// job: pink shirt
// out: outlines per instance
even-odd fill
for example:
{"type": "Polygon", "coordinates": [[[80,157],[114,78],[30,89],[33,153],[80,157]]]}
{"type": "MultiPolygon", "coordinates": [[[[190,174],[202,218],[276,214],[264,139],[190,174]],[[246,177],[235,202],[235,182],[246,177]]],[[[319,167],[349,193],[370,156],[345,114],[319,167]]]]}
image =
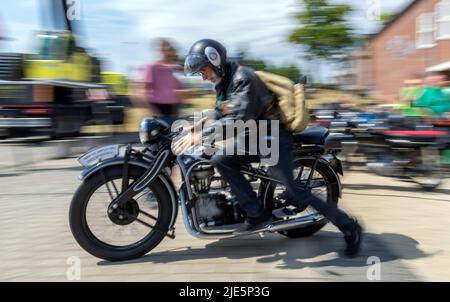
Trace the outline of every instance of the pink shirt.
{"type": "Polygon", "coordinates": [[[150,89],[146,89],[146,96],[148,101],[152,103],[165,104],[173,104],[180,103],[180,101],[175,94],[175,90],[181,88],[181,83],[174,75],[175,70],[174,65],[165,64],[159,61],[148,65],[145,75],[145,83],[150,85],[150,89]]]}

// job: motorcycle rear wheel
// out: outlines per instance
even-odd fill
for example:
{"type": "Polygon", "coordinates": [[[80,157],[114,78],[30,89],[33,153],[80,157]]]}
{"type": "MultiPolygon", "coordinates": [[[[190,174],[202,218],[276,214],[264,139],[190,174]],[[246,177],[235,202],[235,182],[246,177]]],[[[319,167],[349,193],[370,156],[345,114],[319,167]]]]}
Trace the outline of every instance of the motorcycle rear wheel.
{"type": "MultiPolygon", "coordinates": [[[[337,204],[339,199],[339,189],[336,177],[327,165],[319,161],[314,171],[313,179],[317,179],[321,178],[323,180],[316,180],[316,183],[323,182],[326,189],[319,197],[326,199],[327,203],[337,204]]],[[[290,238],[299,238],[312,236],[321,229],[329,222],[324,218],[317,221],[312,224],[289,230],[279,232],[280,234],[290,238]]],[[[308,177],[311,170],[314,164],[314,160],[307,158],[301,158],[296,160],[294,169],[295,173],[294,174],[298,181],[305,181],[308,177]],[[296,175],[301,173],[301,175],[296,175]]],[[[266,202],[272,202],[276,193],[276,186],[270,185],[266,192],[266,202]]],[[[311,207],[309,207],[305,210],[297,215],[304,216],[314,213],[318,213],[311,207]]],[[[313,188],[313,194],[317,195],[316,193],[313,188]]]]}

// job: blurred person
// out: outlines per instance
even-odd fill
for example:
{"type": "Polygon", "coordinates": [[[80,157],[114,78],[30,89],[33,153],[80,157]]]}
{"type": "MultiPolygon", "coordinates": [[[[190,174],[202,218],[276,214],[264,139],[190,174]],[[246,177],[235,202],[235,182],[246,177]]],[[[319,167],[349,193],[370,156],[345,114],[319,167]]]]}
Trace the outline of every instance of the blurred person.
{"type": "MultiPolygon", "coordinates": [[[[252,69],[227,60],[227,52],[224,46],[215,40],[203,39],[193,44],[185,60],[185,74],[201,74],[204,80],[210,81],[215,87],[217,99],[215,111],[215,125],[203,132],[203,138],[199,133],[190,132],[173,145],[175,153],[181,153],[190,146],[197,144],[216,127],[223,128],[235,121],[245,121],[253,120],[257,123],[262,120],[281,120],[281,112],[277,104],[275,95],[268,90],[252,69]]],[[[347,247],[346,253],[351,257],[358,253],[362,238],[362,229],[358,223],[335,205],[329,204],[316,196],[309,190],[301,188],[296,184],[293,176],[294,160],[291,152],[284,152],[276,164],[269,169],[271,175],[279,179],[288,188],[285,192],[286,200],[291,204],[303,210],[310,205],[322,214],[343,232],[347,247]]],[[[245,232],[256,230],[269,224],[273,221],[272,213],[266,209],[240,170],[240,166],[260,161],[262,156],[259,154],[233,155],[214,154],[210,161],[219,171],[224,180],[228,182],[241,207],[246,213],[247,219],[237,232],[245,232]]],[[[281,124],[278,133],[272,132],[270,136],[279,141],[279,145],[288,150],[292,150],[292,134],[281,124]]]]}
{"type": "Polygon", "coordinates": [[[408,101],[408,102],[416,100],[421,94],[422,93],[422,89],[421,84],[422,86],[422,80],[417,79],[413,79],[411,80],[406,80],[403,82],[403,86],[400,90],[400,100],[404,101],[408,101]]]}
{"type": "Polygon", "coordinates": [[[398,104],[398,108],[402,114],[408,117],[416,118],[420,118],[424,115],[423,111],[419,108],[413,106],[414,101],[423,93],[423,89],[422,85],[423,81],[418,79],[412,80],[404,80],[404,86],[400,90],[399,95],[400,93],[400,104],[398,104]]]}
{"type": "Polygon", "coordinates": [[[172,118],[178,115],[178,106],[181,102],[181,96],[180,92],[182,87],[181,83],[174,74],[176,71],[181,69],[177,64],[178,58],[176,51],[172,44],[166,39],[159,39],[159,50],[161,55],[161,59],[151,63],[146,68],[144,80],[145,97],[148,104],[155,108],[162,116],[172,118]]]}
{"type": "Polygon", "coordinates": [[[431,73],[427,74],[424,80],[424,88],[422,93],[414,102],[412,106],[422,108],[425,113],[432,116],[436,118],[443,118],[447,112],[450,112],[450,96],[444,93],[443,88],[447,83],[448,79],[447,75],[439,73],[431,73]]]}

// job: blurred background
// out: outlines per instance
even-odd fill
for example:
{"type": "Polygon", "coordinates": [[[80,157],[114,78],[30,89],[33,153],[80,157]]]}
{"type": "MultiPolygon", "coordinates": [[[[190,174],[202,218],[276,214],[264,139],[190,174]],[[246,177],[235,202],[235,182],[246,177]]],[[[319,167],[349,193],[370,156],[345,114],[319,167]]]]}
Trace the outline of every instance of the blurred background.
{"type": "MultiPolygon", "coordinates": [[[[52,191],[70,195],[78,184],[75,178],[80,169],[74,158],[94,147],[110,143],[138,142],[137,132],[141,118],[152,115],[176,117],[190,115],[199,110],[214,108],[215,100],[212,86],[198,77],[184,77],[183,60],[193,42],[203,38],[219,40],[228,48],[229,56],[244,65],[282,75],[297,83],[304,74],[308,79],[305,95],[312,124],[329,128],[332,134],[340,136],[343,150],[340,156],[345,165],[346,204],[357,204],[355,209],[366,212],[370,224],[408,232],[417,217],[439,217],[440,229],[449,221],[444,214],[450,200],[450,88],[450,0],[288,0],[270,1],[250,0],[206,1],[121,0],[98,1],[76,0],[23,0],[3,2],[0,9],[0,184],[7,200],[12,196],[27,199],[21,195],[24,181],[30,194],[39,193],[42,179],[54,184],[42,196],[52,191]],[[368,202],[388,202],[397,198],[398,204],[384,204],[391,212],[377,212],[378,207],[368,202]],[[392,222],[397,215],[412,218],[396,228],[392,222]],[[434,202],[443,202],[439,207],[427,208],[421,203],[429,198],[434,202]],[[410,212],[409,201],[417,207],[417,212],[410,212]]],[[[436,276],[450,280],[448,273],[439,268],[444,258],[435,261],[436,276]]],[[[433,240],[419,225],[412,237],[433,240]]],[[[450,250],[450,243],[439,237],[440,242],[450,250]]],[[[410,252],[420,258],[415,250],[405,250],[407,260],[410,252]]],[[[429,241],[428,249],[433,250],[437,241],[429,241]]]]}
{"type": "Polygon", "coordinates": [[[450,119],[450,1],[436,0],[409,1],[399,0],[386,2],[376,1],[288,0],[269,3],[232,1],[226,4],[211,3],[202,0],[170,6],[164,1],[135,1],[125,4],[120,1],[110,1],[106,4],[89,1],[28,0],[4,3],[0,12],[0,138],[7,141],[50,142],[55,147],[58,140],[70,141],[55,154],[62,156],[73,148],[71,144],[88,148],[113,140],[124,142],[137,140],[136,132],[141,118],[150,115],[186,116],[196,111],[214,107],[213,87],[199,77],[184,77],[182,70],[184,57],[193,41],[207,37],[222,41],[228,48],[230,57],[247,66],[279,74],[298,82],[301,75],[308,76],[306,100],[314,124],[330,128],[334,132],[346,134],[343,157],[349,166],[363,163],[375,173],[398,177],[431,179],[431,184],[421,184],[425,188],[437,187],[450,165],[449,135],[450,119]]]}

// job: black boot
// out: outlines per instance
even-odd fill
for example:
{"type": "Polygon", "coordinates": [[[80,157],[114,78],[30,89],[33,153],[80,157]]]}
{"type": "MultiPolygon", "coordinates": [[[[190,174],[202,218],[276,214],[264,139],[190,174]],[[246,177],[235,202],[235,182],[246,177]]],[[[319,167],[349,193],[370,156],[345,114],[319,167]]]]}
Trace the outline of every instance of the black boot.
{"type": "Polygon", "coordinates": [[[264,209],[260,215],[256,217],[247,217],[242,225],[236,230],[235,229],[235,233],[243,233],[252,232],[261,229],[265,228],[268,225],[273,222],[273,218],[271,213],[268,210],[264,209]]]}
{"type": "Polygon", "coordinates": [[[346,248],[346,255],[350,257],[355,257],[359,253],[362,241],[362,228],[358,223],[356,219],[355,218],[354,223],[352,229],[349,233],[349,234],[344,236],[344,238],[346,242],[347,247],[346,248]]]}

